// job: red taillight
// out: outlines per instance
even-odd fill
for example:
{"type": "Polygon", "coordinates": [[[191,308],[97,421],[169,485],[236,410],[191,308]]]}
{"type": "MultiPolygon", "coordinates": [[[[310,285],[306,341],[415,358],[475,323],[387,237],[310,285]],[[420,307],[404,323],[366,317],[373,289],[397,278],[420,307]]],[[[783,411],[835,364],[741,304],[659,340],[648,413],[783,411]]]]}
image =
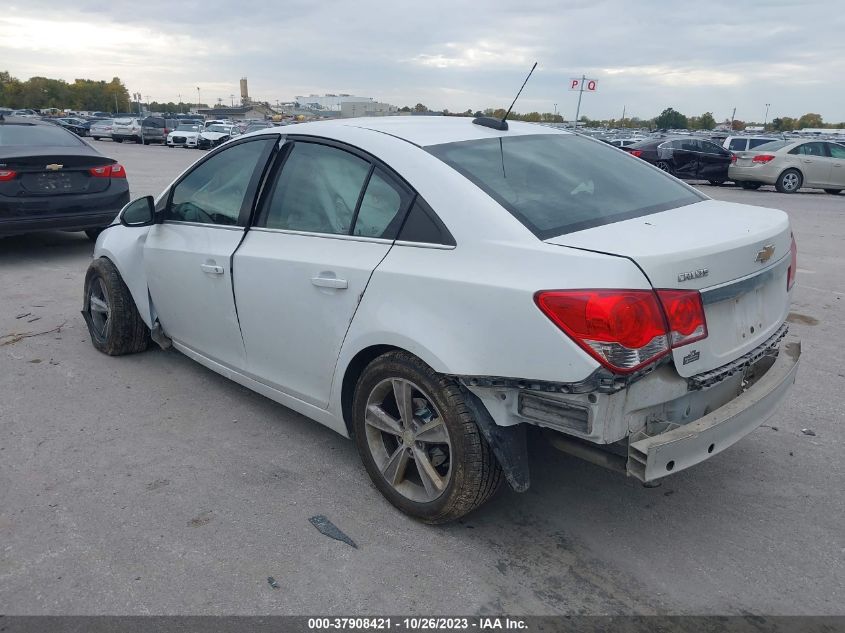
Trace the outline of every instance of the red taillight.
{"type": "Polygon", "coordinates": [[[642,150],[629,150],[629,152],[632,156],[636,157],[640,157],[642,153],[642,150]]]}
{"type": "Polygon", "coordinates": [[[121,165],[116,163],[115,164],[92,168],[88,170],[89,175],[96,178],[126,178],[125,168],[121,165]]]}
{"type": "Polygon", "coordinates": [[[608,368],[620,373],[630,373],[670,352],[664,317],[654,292],[646,290],[575,290],[571,291],[545,291],[535,294],[535,301],[544,314],[550,319],[588,353],[608,368]]]}
{"type": "Polygon", "coordinates": [[[793,234],[792,236],[790,250],[790,265],[788,269],[787,282],[787,290],[789,291],[793,287],[796,280],[797,272],[797,245],[793,234]]]}
{"type": "Polygon", "coordinates": [[[752,163],[757,163],[764,164],[769,162],[775,159],[775,155],[761,154],[762,155],[757,155],[752,158],[752,163]]]}
{"type": "Polygon", "coordinates": [[[734,164],[736,163],[738,158],[736,154],[735,153],[731,153],[731,163],[734,164]]]}
{"type": "Polygon", "coordinates": [[[535,294],[535,301],[543,313],[583,349],[606,367],[617,373],[630,373],[663,357],[672,349],[707,337],[706,321],[700,294],[696,291],[676,290],[571,290],[567,291],[542,291],[535,294]]]}
{"type": "Polygon", "coordinates": [[[686,290],[660,289],[656,291],[661,303],[668,322],[671,346],[675,348],[706,338],[707,334],[706,321],[701,296],[698,291],[686,290]]]}
{"type": "Polygon", "coordinates": [[[16,172],[12,170],[0,170],[0,182],[13,180],[16,176],[16,172]]]}

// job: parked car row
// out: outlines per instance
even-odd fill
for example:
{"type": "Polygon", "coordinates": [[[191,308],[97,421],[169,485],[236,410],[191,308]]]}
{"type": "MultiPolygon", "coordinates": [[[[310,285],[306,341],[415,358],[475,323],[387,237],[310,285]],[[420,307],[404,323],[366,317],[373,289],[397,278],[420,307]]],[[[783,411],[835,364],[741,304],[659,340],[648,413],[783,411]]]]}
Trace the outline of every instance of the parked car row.
{"type": "Polygon", "coordinates": [[[804,139],[779,140],[766,137],[728,137],[722,146],[704,139],[685,136],[682,137],[656,138],[621,147],[625,151],[681,179],[694,180],[706,180],[715,185],[731,181],[751,191],[765,185],[773,185],[780,193],[793,193],[802,188],[824,189],[829,194],[838,195],[845,187],[845,145],[836,142],[804,139]]]}

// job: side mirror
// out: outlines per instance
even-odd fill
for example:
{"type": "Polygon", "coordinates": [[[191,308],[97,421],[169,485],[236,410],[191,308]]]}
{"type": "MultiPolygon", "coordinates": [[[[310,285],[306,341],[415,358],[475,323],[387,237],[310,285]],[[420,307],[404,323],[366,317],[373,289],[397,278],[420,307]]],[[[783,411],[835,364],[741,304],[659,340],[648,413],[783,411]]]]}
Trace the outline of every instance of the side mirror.
{"type": "Polygon", "coordinates": [[[141,227],[151,225],[155,223],[155,217],[154,200],[152,196],[145,196],[131,202],[124,207],[120,213],[120,223],[125,226],[130,227],[141,227]]]}

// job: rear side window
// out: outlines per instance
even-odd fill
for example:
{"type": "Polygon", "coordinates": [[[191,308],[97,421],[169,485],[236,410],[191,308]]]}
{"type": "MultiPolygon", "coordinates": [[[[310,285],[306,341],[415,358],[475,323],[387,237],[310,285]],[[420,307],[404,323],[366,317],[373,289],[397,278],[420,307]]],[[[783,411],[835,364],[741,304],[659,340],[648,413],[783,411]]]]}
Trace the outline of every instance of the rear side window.
{"type": "Polygon", "coordinates": [[[285,162],[276,184],[263,219],[263,225],[269,228],[332,234],[349,234],[360,195],[370,171],[370,163],[349,152],[329,146],[312,143],[296,142],[285,162]]]}
{"type": "Polygon", "coordinates": [[[805,143],[789,151],[789,154],[794,154],[823,157],[827,155],[826,144],[822,142],[812,142],[808,143],[805,143]]]}
{"type": "Polygon", "coordinates": [[[539,238],[543,239],[699,202],[707,198],[644,162],[601,143],[573,134],[540,134],[521,136],[493,138],[435,145],[426,148],[430,153],[455,169],[497,201],[539,238]]]}
{"type": "Polygon", "coordinates": [[[745,139],[736,138],[731,140],[729,144],[729,149],[733,151],[742,151],[746,150],[746,146],[747,140],[745,139]]]}
{"type": "Polygon", "coordinates": [[[53,147],[77,147],[85,144],[71,133],[58,126],[50,125],[43,125],[11,124],[0,124],[0,146],[30,146],[53,147]]]}
{"type": "Polygon", "coordinates": [[[361,202],[354,224],[353,235],[369,237],[393,239],[396,235],[411,196],[405,189],[399,187],[379,169],[374,169],[361,202]]]}

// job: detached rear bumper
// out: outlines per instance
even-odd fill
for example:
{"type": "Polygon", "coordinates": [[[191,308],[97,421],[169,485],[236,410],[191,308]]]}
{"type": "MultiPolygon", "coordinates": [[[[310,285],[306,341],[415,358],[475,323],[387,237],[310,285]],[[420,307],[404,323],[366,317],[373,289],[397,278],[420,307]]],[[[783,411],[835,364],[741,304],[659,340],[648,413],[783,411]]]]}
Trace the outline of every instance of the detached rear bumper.
{"type": "Polygon", "coordinates": [[[716,410],[690,423],[657,435],[638,438],[634,437],[629,444],[627,474],[645,482],[656,480],[699,463],[731,446],[756,428],[772,415],[794,382],[799,363],[801,351],[800,342],[791,342],[783,346],[771,367],[743,393],[716,410]]]}

